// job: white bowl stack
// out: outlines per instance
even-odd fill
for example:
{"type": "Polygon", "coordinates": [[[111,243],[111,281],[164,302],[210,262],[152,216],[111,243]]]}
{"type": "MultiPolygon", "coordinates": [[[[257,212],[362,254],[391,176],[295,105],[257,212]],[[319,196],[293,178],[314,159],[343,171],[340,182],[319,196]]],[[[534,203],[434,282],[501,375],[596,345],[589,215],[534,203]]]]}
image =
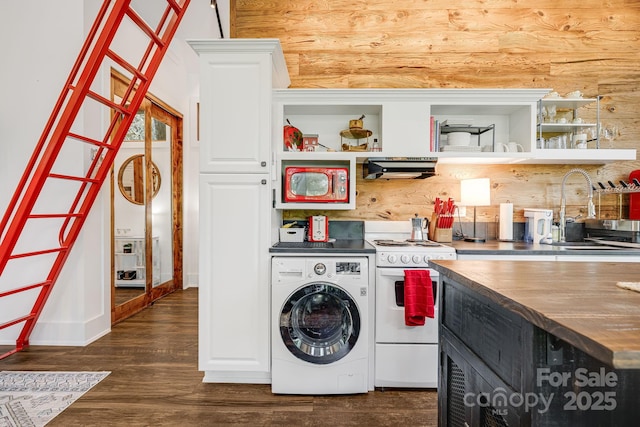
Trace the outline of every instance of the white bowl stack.
{"type": "Polygon", "coordinates": [[[448,134],[448,145],[453,146],[469,146],[471,139],[471,134],[468,132],[452,132],[448,134]]]}

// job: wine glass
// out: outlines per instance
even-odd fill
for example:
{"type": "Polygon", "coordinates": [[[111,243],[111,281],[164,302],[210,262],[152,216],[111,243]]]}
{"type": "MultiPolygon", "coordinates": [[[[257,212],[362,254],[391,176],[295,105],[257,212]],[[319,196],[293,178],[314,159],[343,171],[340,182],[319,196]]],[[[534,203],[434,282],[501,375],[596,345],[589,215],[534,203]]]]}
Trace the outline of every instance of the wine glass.
{"type": "Polygon", "coordinates": [[[547,114],[549,119],[549,123],[555,123],[555,118],[557,110],[555,104],[551,105],[549,105],[547,109],[547,114]]]}

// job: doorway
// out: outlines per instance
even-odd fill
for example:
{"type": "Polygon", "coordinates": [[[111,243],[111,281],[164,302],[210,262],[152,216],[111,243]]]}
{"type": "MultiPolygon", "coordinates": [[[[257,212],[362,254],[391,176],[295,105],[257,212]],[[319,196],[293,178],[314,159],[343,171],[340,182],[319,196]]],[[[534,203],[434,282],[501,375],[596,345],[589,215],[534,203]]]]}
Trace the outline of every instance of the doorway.
{"type": "MultiPolygon", "coordinates": [[[[144,309],[158,299],[182,287],[182,115],[148,93],[130,127],[114,162],[111,177],[111,197],[112,249],[111,263],[112,305],[112,324],[117,323],[144,309]]],[[[125,94],[129,84],[127,78],[112,70],[111,83],[113,100],[119,102],[125,94]]]]}

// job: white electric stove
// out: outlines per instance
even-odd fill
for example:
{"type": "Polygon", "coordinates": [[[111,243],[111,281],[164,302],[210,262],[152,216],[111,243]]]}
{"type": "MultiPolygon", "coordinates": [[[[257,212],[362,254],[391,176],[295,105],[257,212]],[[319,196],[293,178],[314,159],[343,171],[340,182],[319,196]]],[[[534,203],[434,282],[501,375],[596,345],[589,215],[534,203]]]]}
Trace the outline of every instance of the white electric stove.
{"type": "Polygon", "coordinates": [[[416,241],[410,240],[411,232],[411,221],[365,221],[365,239],[376,248],[376,267],[427,268],[429,260],[456,259],[456,253],[454,248],[441,243],[428,240],[416,241]]]}
{"type": "Polygon", "coordinates": [[[382,387],[436,388],[438,367],[438,308],[436,303],[434,319],[427,318],[424,326],[406,326],[404,319],[404,271],[422,269],[429,271],[434,291],[434,301],[437,301],[438,272],[429,268],[429,260],[456,259],[455,248],[437,242],[427,241],[410,241],[411,231],[411,221],[365,221],[365,239],[376,248],[375,361],[374,386],[382,387]]]}

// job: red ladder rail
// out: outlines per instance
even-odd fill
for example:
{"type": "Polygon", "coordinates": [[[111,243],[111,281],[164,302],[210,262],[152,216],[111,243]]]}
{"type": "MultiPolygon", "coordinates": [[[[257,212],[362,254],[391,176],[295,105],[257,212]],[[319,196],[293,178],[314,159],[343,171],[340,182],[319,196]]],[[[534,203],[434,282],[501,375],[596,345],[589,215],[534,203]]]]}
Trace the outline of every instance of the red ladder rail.
{"type": "MultiPolygon", "coordinates": [[[[186,11],[191,0],[165,0],[166,6],[154,29],[131,8],[131,0],[105,0],[90,30],[67,80],[39,139],[0,224],[0,279],[13,261],[45,258],[48,272],[45,278],[24,284],[3,282],[0,288],[0,298],[8,298],[30,292],[35,298],[31,310],[12,319],[0,319],[0,330],[23,323],[15,349],[0,355],[0,360],[29,346],[29,338],[105,179],[109,174],[117,153],[186,11]],[[120,102],[114,102],[92,90],[96,77],[105,66],[116,64],[131,74],[131,82],[120,102]],[[111,49],[122,25],[128,25],[134,24],[148,40],[146,47],[137,59],[136,65],[111,49]],[[109,111],[111,119],[105,133],[98,137],[82,134],[72,129],[80,112],[92,108],[93,104],[109,111]],[[65,168],[65,161],[59,157],[63,149],[78,143],[87,144],[96,151],[85,173],[53,171],[65,168]],[[25,250],[25,229],[37,221],[55,221],[56,243],[43,248],[25,250]],[[38,211],[51,199],[51,191],[61,182],[68,186],[75,186],[75,196],[58,212],[38,211]]],[[[48,224],[43,228],[50,230],[52,225],[48,224]]]]}

